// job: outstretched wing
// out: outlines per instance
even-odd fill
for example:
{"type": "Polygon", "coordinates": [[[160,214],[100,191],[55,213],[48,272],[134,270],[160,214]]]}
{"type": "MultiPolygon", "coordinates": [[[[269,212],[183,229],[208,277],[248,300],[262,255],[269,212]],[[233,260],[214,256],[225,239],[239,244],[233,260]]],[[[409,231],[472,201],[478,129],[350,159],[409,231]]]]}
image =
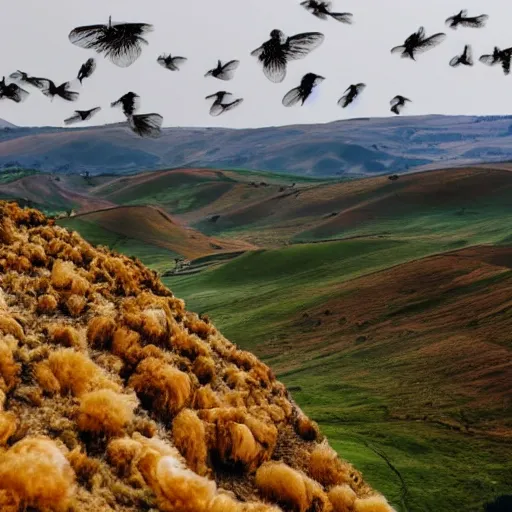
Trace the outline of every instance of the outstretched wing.
{"type": "Polygon", "coordinates": [[[14,80],[24,80],[25,75],[26,74],[18,70],[15,72],[10,74],[9,77],[14,80]]]}
{"type": "Polygon", "coordinates": [[[74,28],[69,34],[68,37],[71,43],[82,48],[89,49],[96,49],[96,47],[106,35],[108,27],[103,24],[95,24],[97,25],[82,26],[74,28]]]}
{"type": "Polygon", "coordinates": [[[176,67],[184,63],[189,59],[185,58],[187,57],[177,56],[172,59],[172,65],[173,63],[176,67]]]}
{"type": "Polygon", "coordinates": [[[364,83],[360,83],[356,84],[356,90],[357,94],[359,94],[366,88],[366,84],[364,83]]]}
{"type": "Polygon", "coordinates": [[[234,101],[227,104],[223,104],[222,106],[223,108],[223,112],[225,112],[231,110],[239,105],[244,101],[243,98],[239,98],[235,100],[234,101]]]}
{"type": "Polygon", "coordinates": [[[394,105],[398,104],[401,100],[401,97],[397,95],[398,96],[396,96],[390,100],[390,105],[394,105]]]}
{"type": "Polygon", "coordinates": [[[27,82],[39,89],[40,89],[44,88],[48,80],[44,78],[38,77],[28,77],[27,82]]]}
{"type": "Polygon", "coordinates": [[[352,24],[353,13],[346,13],[330,13],[330,16],[341,23],[352,24]]]}
{"type": "Polygon", "coordinates": [[[493,54],[485,54],[479,57],[479,61],[487,65],[491,66],[496,64],[497,62],[497,60],[495,59],[493,54]]]}
{"type": "Polygon", "coordinates": [[[295,87],[289,91],[285,94],[282,100],[282,104],[286,107],[289,107],[294,105],[298,103],[301,99],[300,87],[295,87]]]}
{"type": "Polygon", "coordinates": [[[456,67],[460,65],[460,56],[458,55],[454,57],[449,61],[449,65],[452,67],[456,67]]]}
{"type": "Polygon", "coordinates": [[[259,57],[263,54],[265,47],[265,45],[264,44],[259,47],[252,51],[251,51],[250,55],[255,57],[259,57]]]}
{"type": "Polygon", "coordinates": [[[111,62],[120,67],[127,67],[133,63],[140,55],[142,50],[142,46],[148,44],[146,40],[142,38],[142,34],[153,30],[153,26],[145,23],[118,23],[109,28],[103,25],[97,25],[89,27],[80,27],[71,32],[69,36],[70,40],[74,43],[85,48],[93,49],[99,53],[103,53],[111,62]]]}
{"type": "Polygon", "coordinates": [[[89,112],[89,118],[91,117],[101,110],[101,107],[96,107],[92,109],[89,112]]]}
{"type": "Polygon", "coordinates": [[[405,49],[405,46],[401,45],[400,46],[396,46],[391,49],[390,52],[391,53],[393,54],[398,53],[403,53],[405,49]]]}
{"type": "Polygon", "coordinates": [[[467,27],[475,28],[479,28],[484,27],[487,20],[488,20],[489,16],[485,14],[479,16],[467,18],[463,18],[460,22],[461,25],[467,27]]]}
{"type": "Polygon", "coordinates": [[[76,113],[63,121],[67,125],[73,124],[81,121],[82,119],[82,117],[77,113],[76,113]]]}
{"type": "Polygon", "coordinates": [[[349,94],[347,94],[343,96],[338,100],[337,105],[338,105],[343,108],[346,108],[352,101],[349,94]]]}
{"type": "Polygon", "coordinates": [[[213,116],[217,116],[221,114],[223,112],[224,108],[222,104],[220,102],[216,101],[211,105],[209,112],[210,115],[213,116]]]}
{"type": "Polygon", "coordinates": [[[151,113],[149,114],[143,114],[130,116],[128,119],[129,126],[135,133],[142,137],[158,138],[161,133],[161,126],[164,118],[159,114],[155,113],[151,113]]]}
{"type": "Polygon", "coordinates": [[[230,80],[234,77],[234,73],[238,67],[240,63],[238,60],[232,60],[228,62],[222,67],[222,71],[217,75],[217,78],[224,80],[230,80]]]}
{"type": "Polygon", "coordinates": [[[317,32],[307,32],[288,37],[283,46],[283,52],[286,58],[290,60],[294,60],[301,59],[308,55],[312,51],[320,46],[323,42],[325,38],[324,34],[317,32]]]}
{"type": "Polygon", "coordinates": [[[437,46],[444,41],[446,37],[446,33],[437,33],[421,41],[420,45],[417,46],[414,51],[416,53],[422,53],[437,46]]]}
{"type": "Polygon", "coordinates": [[[86,73],[87,77],[90,77],[96,69],[97,63],[96,65],[96,60],[93,58],[89,58],[86,62],[85,64],[86,68],[86,73]]]}
{"type": "Polygon", "coordinates": [[[456,28],[456,25],[453,25],[456,15],[448,17],[445,21],[445,24],[451,27],[452,28],[456,28]]]}

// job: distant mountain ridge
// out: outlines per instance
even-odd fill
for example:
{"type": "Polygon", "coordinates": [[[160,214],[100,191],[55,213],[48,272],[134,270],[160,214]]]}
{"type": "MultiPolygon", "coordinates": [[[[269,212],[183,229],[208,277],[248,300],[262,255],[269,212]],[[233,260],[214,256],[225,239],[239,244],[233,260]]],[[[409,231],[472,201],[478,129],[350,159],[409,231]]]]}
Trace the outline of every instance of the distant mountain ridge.
{"type": "Polygon", "coordinates": [[[357,176],[480,163],[512,160],[512,116],[452,116],[431,115],[379,118],[361,118],[320,124],[241,129],[215,128],[164,128],[159,139],[139,139],[124,125],[119,123],[96,127],[76,128],[42,127],[16,127],[0,119],[0,168],[23,167],[65,173],[79,173],[87,171],[93,174],[105,173],[126,174],[136,171],[178,167],[243,168],[315,176],[357,176]]]}

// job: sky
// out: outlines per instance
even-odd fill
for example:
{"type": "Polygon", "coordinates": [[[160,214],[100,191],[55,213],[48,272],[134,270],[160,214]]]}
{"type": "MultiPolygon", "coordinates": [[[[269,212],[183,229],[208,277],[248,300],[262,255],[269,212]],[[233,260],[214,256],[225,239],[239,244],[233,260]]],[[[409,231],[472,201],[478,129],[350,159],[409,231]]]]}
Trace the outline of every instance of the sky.
{"type": "Polygon", "coordinates": [[[164,117],[163,126],[210,126],[239,128],[327,122],[358,117],[391,117],[389,100],[398,93],[411,99],[402,115],[444,114],[451,115],[502,115],[512,113],[512,74],[505,76],[500,66],[490,67],[477,61],[480,55],[492,52],[494,45],[504,48],[512,47],[512,3],[508,0],[332,0],[332,10],[353,13],[353,25],[316,18],[300,5],[300,0],[95,0],[80,1],[60,0],[25,0],[6,4],[0,17],[1,75],[8,76],[17,69],[61,83],[70,80],[74,90],[81,93],[77,102],[69,102],[56,98],[52,101],[37,90],[23,86],[32,93],[24,103],[17,104],[9,100],[0,100],[0,118],[20,126],[64,126],[63,120],[77,109],[103,108],[92,120],[74,126],[89,126],[125,121],[121,110],[109,105],[131,89],[142,97],[140,113],[158,112],[164,117]],[[154,25],[140,58],[128,68],[120,68],[92,50],[82,49],[70,43],[67,36],[74,27],[108,22],[109,14],[116,22],[146,22],[154,25]],[[269,32],[276,27],[288,35],[317,30],[325,34],[324,43],[303,59],[290,62],[285,80],[277,85],[269,81],[251,52],[269,38],[269,32]],[[400,44],[422,25],[428,35],[444,31],[448,37],[440,45],[420,55],[415,62],[390,53],[392,47],[400,44]],[[309,71],[325,77],[312,98],[303,106],[283,107],[280,101],[286,92],[299,84],[301,77],[309,71]],[[217,117],[209,116],[210,101],[204,97],[219,90],[226,90],[245,100],[240,106],[217,117]],[[479,29],[459,27],[456,31],[445,25],[444,20],[465,7],[471,15],[489,14],[486,27],[479,29]],[[203,75],[216,65],[217,59],[242,61],[232,80],[226,82],[203,75]],[[345,110],[336,103],[349,84],[363,82],[368,85],[358,100],[345,110]],[[461,52],[465,44],[472,44],[475,63],[473,67],[450,68],[448,61],[461,52]],[[156,58],[163,53],[188,57],[180,71],[172,72],[158,65],[156,58]],[[75,79],[80,67],[90,56],[96,58],[97,70],[81,86],[75,79]]]}

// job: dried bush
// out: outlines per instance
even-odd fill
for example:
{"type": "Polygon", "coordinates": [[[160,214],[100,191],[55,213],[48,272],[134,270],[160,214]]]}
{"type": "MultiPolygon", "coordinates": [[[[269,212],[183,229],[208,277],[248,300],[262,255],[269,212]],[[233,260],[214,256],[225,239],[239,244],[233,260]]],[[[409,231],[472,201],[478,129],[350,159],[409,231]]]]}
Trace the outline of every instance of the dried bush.
{"type": "Polygon", "coordinates": [[[38,509],[65,512],[75,491],[75,475],[69,463],[59,448],[52,440],[39,437],[26,438],[13,445],[0,459],[0,489],[11,492],[17,498],[24,508],[31,507],[38,509]]]}
{"type": "Polygon", "coordinates": [[[331,488],[328,493],[329,499],[333,507],[333,512],[350,512],[353,510],[353,506],[357,496],[350,486],[346,484],[342,484],[331,488]]]}
{"type": "Polygon", "coordinates": [[[129,383],[137,393],[142,402],[146,403],[150,402],[150,408],[154,410],[156,414],[162,414],[166,417],[172,417],[184,407],[186,406],[190,398],[192,390],[189,376],[185,373],[159,359],[152,357],[147,357],[137,366],[136,373],[130,378],[129,383]]]}
{"type": "Polygon", "coordinates": [[[129,396],[117,393],[109,389],[102,389],[84,394],[81,398],[78,414],[77,423],[79,430],[90,432],[95,434],[118,435],[122,435],[124,427],[134,419],[134,410],[137,406],[137,401],[133,396],[129,396]]]}
{"type": "Polygon", "coordinates": [[[90,345],[95,348],[103,348],[108,349],[112,340],[114,332],[116,328],[116,324],[114,320],[106,316],[99,316],[94,318],[89,322],[87,330],[87,340],[90,345]]]}
{"type": "Polygon", "coordinates": [[[205,427],[202,421],[198,417],[196,412],[190,409],[184,409],[174,418],[172,426],[172,433],[174,444],[180,452],[187,462],[188,467],[200,475],[204,476],[210,473],[207,463],[208,452],[205,427]]]}

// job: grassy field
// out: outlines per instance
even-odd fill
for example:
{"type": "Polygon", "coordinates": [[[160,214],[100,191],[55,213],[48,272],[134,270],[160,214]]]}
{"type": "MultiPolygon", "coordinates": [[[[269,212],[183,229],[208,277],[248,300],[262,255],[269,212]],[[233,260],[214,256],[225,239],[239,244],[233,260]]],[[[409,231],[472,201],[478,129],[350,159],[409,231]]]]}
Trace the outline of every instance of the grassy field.
{"type": "MultiPolygon", "coordinates": [[[[387,333],[386,340],[375,344],[367,343],[367,331],[358,329],[358,323],[346,319],[353,306],[345,303],[358,287],[341,290],[341,285],[369,273],[407,262],[433,252],[443,252],[450,244],[389,240],[354,240],[350,241],[295,246],[275,251],[263,251],[244,255],[216,269],[192,276],[171,278],[165,281],[177,295],[186,299],[188,308],[208,313],[226,336],[245,348],[255,352],[275,369],[279,378],[293,390],[292,394],[305,411],[318,421],[339,453],[358,467],[373,485],[385,493],[400,511],[478,511],[494,495],[510,492],[511,485],[507,475],[512,471],[512,447],[509,440],[481,430],[487,415],[509,432],[512,428],[506,421],[512,414],[511,404],[476,408],[467,433],[459,415],[471,415],[473,407],[461,389],[445,375],[437,380],[438,388],[425,389],[431,376],[420,351],[429,346],[429,337],[405,336],[400,343],[416,345],[417,350],[403,356],[393,328],[377,322],[374,329],[387,333]],[[337,308],[330,313],[335,321],[322,328],[314,328],[327,303],[332,304],[333,298],[338,298],[337,308]],[[310,315],[298,330],[304,312],[310,315]],[[451,400],[443,398],[445,392],[450,394],[451,400]],[[417,381],[428,382],[420,387],[417,381]],[[340,323],[346,331],[340,333],[340,323]]],[[[439,298],[425,301],[408,313],[419,314],[440,302],[439,298]]],[[[473,284],[467,291],[478,293],[479,287],[473,284]]],[[[391,293],[386,305],[394,305],[391,293]]],[[[451,357],[447,348],[443,357],[451,357]]],[[[494,280],[505,281],[505,276],[494,280]]]]}
{"type": "MultiPolygon", "coordinates": [[[[512,175],[504,171],[459,170],[408,175],[391,184],[385,177],[328,184],[279,177],[273,184],[260,173],[203,170],[128,177],[116,182],[105,179],[90,189],[95,198],[132,204],[158,204],[187,224],[211,234],[267,246],[221,262],[218,255],[198,258],[202,264],[214,261],[215,265],[196,274],[164,278],[164,282],[195,311],[207,313],[227,337],[269,363],[303,409],[317,421],[338,452],[362,471],[370,483],[385,494],[399,512],[483,511],[484,504],[499,495],[512,493],[512,367],[510,351],[512,264],[509,194],[512,184],[512,175]],[[301,192],[281,195],[280,186],[290,187],[294,180],[301,192]],[[249,182],[267,179],[270,186],[255,188],[249,182]],[[217,224],[208,221],[213,211],[222,214],[217,224]]],[[[174,251],[142,240],[134,231],[133,237],[120,232],[114,222],[111,229],[79,218],[61,219],[59,223],[76,230],[93,243],[100,243],[139,258],[153,268],[163,271],[173,266],[174,251]]]]}

